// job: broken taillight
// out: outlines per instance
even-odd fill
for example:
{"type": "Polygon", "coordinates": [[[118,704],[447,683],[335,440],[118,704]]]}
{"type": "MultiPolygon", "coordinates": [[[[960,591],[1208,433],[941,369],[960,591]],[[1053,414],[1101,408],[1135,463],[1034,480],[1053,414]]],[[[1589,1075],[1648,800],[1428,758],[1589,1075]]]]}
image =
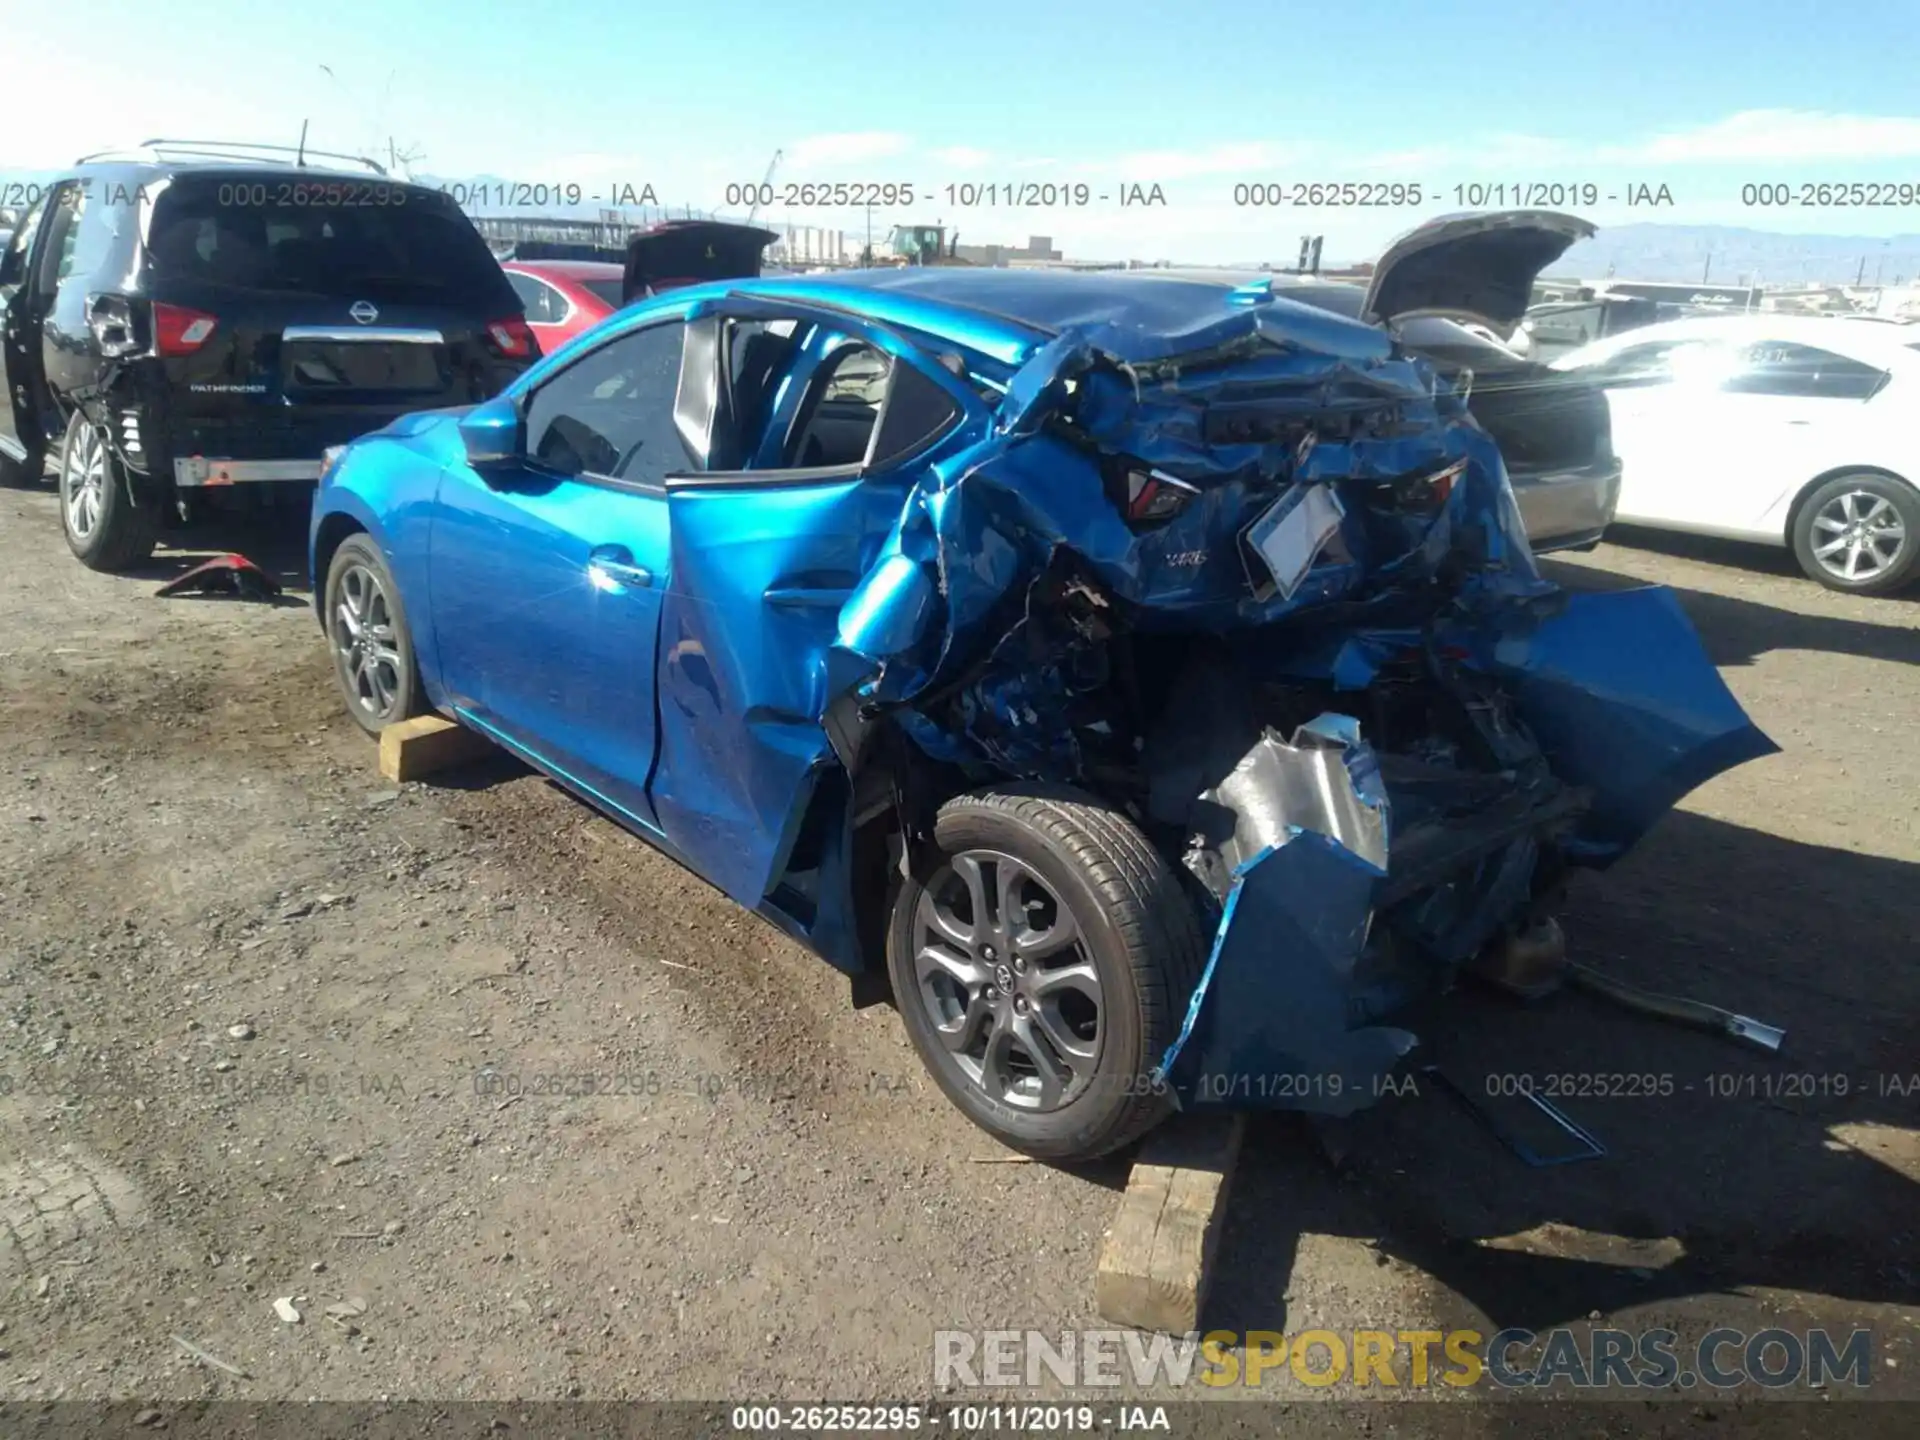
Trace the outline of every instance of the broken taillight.
{"type": "Polygon", "coordinates": [[[161,356],[179,356],[195,353],[211,336],[219,323],[216,316],[185,307],[156,302],[152,306],[154,345],[155,353],[161,356]]]}
{"type": "Polygon", "coordinates": [[[1458,480],[1464,474],[1468,461],[1460,460],[1440,470],[1402,477],[1377,485],[1374,490],[1373,501],[1376,508],[1395,513],[1428,516],[1436,515],[1444,509],[1458,480]]]}
{"type": "Polygon", "coordinates": [[[1170,520],[1200,493],[1198,488],[1160,470],[1133,462],[1117,461],[1108,465],[1109,483],[1115,491],[1114,499],[1131,525],[1156,524],[1170,520]]]}
{"type": "Polygon", "coordinates": [[[537,354],[533,334],[524,317],[516,315],[490,321],[485,325],[485,333],[492,348],[502,356],[516,359],[531,358],[537,354]]]}

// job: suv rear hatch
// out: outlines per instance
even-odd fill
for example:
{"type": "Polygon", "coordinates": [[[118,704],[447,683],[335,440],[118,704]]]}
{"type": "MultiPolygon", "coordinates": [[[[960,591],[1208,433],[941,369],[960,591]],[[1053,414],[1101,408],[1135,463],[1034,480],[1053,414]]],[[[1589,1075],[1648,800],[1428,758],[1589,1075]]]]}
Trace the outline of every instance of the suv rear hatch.
{"type": "MultiPolygon", "coordinates": [[[[156,446],[175,459],[317,462],[324,449],[380,427],[406,411],[474,402],[497,392],[537,355],[520,303],[473,225],[448,197],[432,190],[383,180],[238,171],[184,175],[170,182],[154,201],[145,236],[144,288],[152,303],[150,324],[166,400],[157,415],[156,446]]],[[[185,483],[220,482],[220,466],[213,464],[181,472],[185,483]]],[[[260,471],[226,478],[309,478],[260,471]]]]}

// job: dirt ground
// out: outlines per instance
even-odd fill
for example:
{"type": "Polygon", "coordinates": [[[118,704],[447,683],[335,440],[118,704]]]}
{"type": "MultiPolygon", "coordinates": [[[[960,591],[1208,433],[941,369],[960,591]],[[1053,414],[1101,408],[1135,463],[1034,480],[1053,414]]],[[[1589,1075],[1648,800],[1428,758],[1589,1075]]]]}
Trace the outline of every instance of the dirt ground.
{"type": "MultiPolygon", "coordinates": [[[[65,554],[50,492],[0,492],[0,1398],[931,1398],[933,1330],[1092,1327],[1094,1258],[1128,1171],[1124,1160],[1079,1172],[1010,1162],[943,1104],[885,1007],[854,1013],[834,972],[548,783],[507,760],[395,790],[335,700],[294,534],[220,530],[208,541],[272,558],[300,590],[281,606],[152,595],[185,562],[167,551],[141,577],[101,578],[65,554]],[[607,1076],[621,1092],[581,1098],[526,1093],[551,1075],[607,1076]],[[195,1360],[184,1339],[247,1377],[195,1360]]],[[[1585,1164],[1529,1169],[1442,1097],[1394,1099],[1344,1128],[1341,1164],[1295,1119],[1256,1118],[1234,1187],[1208,1329],[1626,1326],[1874,1329],[1874,1395],[1920,1396],[1920,747],[1920,601],[1840,599],[1798,578],[1769,551],[1638,537],[1552,567],[1570,585],[1673,584],[1730,684],[1784,751],[1709,783],[1614,872],[1579,879],[1566,922],[1576,957],[1786,1026],[1778,1059],[1565,994],[1530,1007],[1463,989],[1416,1025],[1458,1074],[1630,1073],[1673,1077],[1666,1097],[1569,1100],[1609,1153],[1585,1164]]]]}

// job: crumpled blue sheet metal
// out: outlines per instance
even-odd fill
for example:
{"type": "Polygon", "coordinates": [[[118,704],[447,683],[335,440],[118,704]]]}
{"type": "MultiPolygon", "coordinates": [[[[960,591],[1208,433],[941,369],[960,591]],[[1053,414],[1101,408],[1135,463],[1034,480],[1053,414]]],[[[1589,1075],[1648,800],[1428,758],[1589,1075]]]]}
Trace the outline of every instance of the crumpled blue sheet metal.
{"type": "MultiPolygon", "coordinates": [[[[1020,663],[1019,629],[1029,589],[1063,551],[1144,630],[1281,637],[1280,671],[1359,692],[1396,653],[1435,644],[1505,682],[1559,779],[1592,795],[1565,848],[1572,863],[1607,865],[1689,790],[1732,766],[1774,751],[1721,681],[1669,590],[1568,595],[1539,574],[1496,446],[1424,363],[1346,331],[1319,347],[1303,342],[1290,304],[1249,298],[1203,329],[1171,337],[1070,330],[1041,348],[1011,380],[991,432],[911,495],[883,552],[840,615],[842,672],[869,667],[861,698],[890,709],[928,753],[1024,774],[1072,772],[1075,760],[1062,718],[1072,688],[1060,672],[1020,663]],[[1382,515],[1349,505],[1335,541],[1292,594],[1256,598],[1239,540],[1248,520],[1290,485],[1329,484],[1344,492],[1462,463],[1452,499],[1432,516],[1382,515]],[[1046,423],[1066,413],[1105,456],[1169,470],[1200,492],[1171,522],[1150,531],[1130,529],[1094,467],[1046,423]],[[911,703],[965,672],[974,677],[957,734],[937,727],[911,703]],[[1236,438],[1236,406],[1266,426],[1236,438]]],[[[1374,930],[1393,845],[1373,754],[1352,716],[1330,715],[1284,742],[1270,732],[1247,760],[1267,777],[1230,802],[1246,823],[1226,857],[1232,868],[1204,977],[1159,1071],[1185,1106],[1286,1107],[1339,1115],[1371,1103],[1416,1039],[1380,1020],[1417,991],[1403,957],[1374,930]]],[[[1540,841],[1522,834],[1488,852],[1463,887],[1429,905],[1451,934],[1428,938],[1428,956],[1456,962],[1496,933],[1528,895],[1540,841]]]]}
{"type": "Polygon", "coordinates": [[[1376,886],[1388,873],[1391,810],[1374,755],[1351,716],[1329,714],[1301,728],[1289,743],[1269,731],[1208,798],[1232,804],[1240,819],[1232,844],[1234,872],[1205,969],[1178,1036],[1153,1073],[1188,1108],[1289,1108],[1342,1116],[1374,1102],[1383,1076],[1416,1044],[1411,1032],[1366,1022],[1368,1012],[1389,1010],[1400,995],[1369,996],[1365,965],[1376,886]]]}
{"type": "MultiPolygon", "coordinates": [[[[867,698],[904,703],[946,679],[956,661],[972,658],[981,630],[1060,545],[1069,546],[1106,590],[1137,609],[1142,625],[1207,632],[1263,625],[1317,606],[1390,592],[1454,562],[1473,572],[1475,593],[1491,599],[1549,593],[1534,563],[1497,448],[1423,360],[1394,355],[1383,335],[1310,349],[1274,320],[1275,304],[1231,311],[1202,331],[1165,340],[1170,359],[1118,362],[1100,348],[1100,333],[1067,332],[1040,349],[1010,381],[992,435],[946,463],[910,497],[878,561],[844,610],[837,643],[880,669],[867,698]],[[1341,529],[1343,560],[1317,566],[1292,595],[1255,599],[1237,537],[1255,513],[1290,484],[1387,481],[1465,461],[1461,500],[1424,525],[1353,520],[1341,529]],[[1039,426],[1045,416],[1070,406],[1077,424],[1105,452],[1168,469],[1197,484],[1201,494],[1169,523],[1144,534],[1130,528],[1081,454],[1039,426]],[[1234,405],[1245,405],[1269,429],[1291,422],[1311,434],[1305,446],[1208,430],[1234,405]]],[[[1127,354],[1151,354],[1138,336],[1127,336],[1127,354]]]]}

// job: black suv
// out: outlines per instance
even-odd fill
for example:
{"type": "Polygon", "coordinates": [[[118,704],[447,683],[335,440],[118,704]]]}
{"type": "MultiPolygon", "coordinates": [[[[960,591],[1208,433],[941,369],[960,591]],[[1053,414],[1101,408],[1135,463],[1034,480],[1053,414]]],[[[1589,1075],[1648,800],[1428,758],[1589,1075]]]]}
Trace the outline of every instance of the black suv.
{"type": "Polygon", "coordinates": [[[0,255],[6,405],[0,405],[0,483],[39,484],[47,455],[57,454],[63,528],[74,555],[97,571],[125,570],[150,556],[162,527],[186,520],[198,505],[304,502],[328,449],[415,410],[470,403],[493,395],[539,355],[519,300],[473,224],[445,193],[392,179],[373,161],[354,161],[362,170],[317,167],[318,151],[152,140],[135,152],[88,157],[48,187],[0,255]]]}

